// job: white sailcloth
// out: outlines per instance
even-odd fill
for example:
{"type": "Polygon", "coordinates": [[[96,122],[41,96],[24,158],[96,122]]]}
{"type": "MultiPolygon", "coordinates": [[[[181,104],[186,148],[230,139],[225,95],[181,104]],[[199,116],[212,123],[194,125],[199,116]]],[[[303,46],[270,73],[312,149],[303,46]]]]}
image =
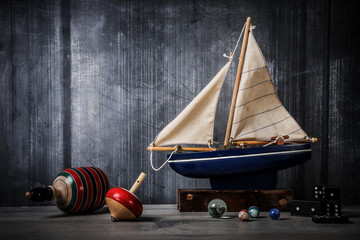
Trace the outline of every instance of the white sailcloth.
{"type": "Polygon", "coordinates": [[[209,83],[190,103],[180,114],[159,133],[152,143],[153,146],[163,146],[179,144],[208,144],[209,141],[213,141],[214,122],[219,94],[228,71],[231,61],[229,61],[217,74],[209,83]]]}
{"type": "Polygon", "coordinates": [[[235,110],[233,123],[231,133],[231,137],[235,140],[250,140],[269,141],[271,137],[289,135],[289,141],[301,141],[307,136],[296,121],[283,106],[278,97],[275,89],[264,57],[251,31],[250,31],[243,69],[235,110]]]}

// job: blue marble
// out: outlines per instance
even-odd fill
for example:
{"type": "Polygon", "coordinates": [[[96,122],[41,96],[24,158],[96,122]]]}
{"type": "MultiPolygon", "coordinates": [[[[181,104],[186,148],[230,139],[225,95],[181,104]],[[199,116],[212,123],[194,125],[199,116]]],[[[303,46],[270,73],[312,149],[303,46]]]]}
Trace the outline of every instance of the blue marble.
{"type": "Polygon", "coordinates": [[[269,216],[274,220],[275,220],[279,219],[280,215],[280,211],[276,208],[274,208],[269,211],[269,216]]]}

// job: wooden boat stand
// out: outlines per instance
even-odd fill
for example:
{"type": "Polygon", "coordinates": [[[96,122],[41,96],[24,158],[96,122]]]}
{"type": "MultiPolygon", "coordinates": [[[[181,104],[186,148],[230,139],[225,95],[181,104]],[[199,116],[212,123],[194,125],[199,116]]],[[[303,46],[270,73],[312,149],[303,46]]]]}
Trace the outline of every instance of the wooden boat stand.
{"type": "Polygon", "coordinates": [[[227,212],[238,212],[242,209],[247,209],[251,206],[257,206],[262,211],[268,211],[273,208],[277,208],[281,211],[290,211],[290,202],[293,198],[293,192],[291,189],[275,190],[221,190],[199,189],[178,189],[177,193],[178,195],[177,207],[180,212],[207,212],[208,203],[212,200],[218,198],[224,200],[228,207],[227,212]]]}

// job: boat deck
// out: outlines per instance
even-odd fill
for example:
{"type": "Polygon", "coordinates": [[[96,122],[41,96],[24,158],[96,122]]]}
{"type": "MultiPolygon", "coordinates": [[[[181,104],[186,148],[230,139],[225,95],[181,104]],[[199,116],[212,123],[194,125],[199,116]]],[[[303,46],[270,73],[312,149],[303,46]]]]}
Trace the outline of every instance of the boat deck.
{"type": "Polygon", "coordinates": [[[308,217],[300,217],[290,216],[290,212],[282,212],[280,220],[272,220],[267,216],[267,212],[261,212],[260,217],[247,222],[240,221],[237,217],[237,212],[227,213],[228,219],[215,219],[205,212],[179,212],[175,205],[144,205],[143,215],[135,221],[112,222],[107,207],[89,215],[82,215],[70,216],[63,213],[54,206],[28,207],[0,207],[0,239],[128,239],[245,239],[328,239],[360,239],[360,206],[343,206],[343,215],[350,217],[350,224],[316,224],[308,217]]]}

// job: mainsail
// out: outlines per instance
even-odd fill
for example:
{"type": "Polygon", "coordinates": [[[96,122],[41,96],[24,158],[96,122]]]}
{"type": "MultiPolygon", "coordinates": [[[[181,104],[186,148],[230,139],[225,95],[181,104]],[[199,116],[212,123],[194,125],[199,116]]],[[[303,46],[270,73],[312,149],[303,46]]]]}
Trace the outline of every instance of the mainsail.
{"type": "Polygon", "coordinates": [[[275,89],[264,57],[253,35],[251,30],[250,30],[243,69],[239,90],[236,102],[234,117],[230,136],[235,140],[250,140],[269,141],[271,137],[289,135],[289,141],[302,141],[308,136],[280,102],[275,89]]]}
{"type": "Polygon", "coordinates": [[[229,61],[217,74],[209,83],[178,116],[161,131],[152,143],[153,146],[162,146],[180,144],[208,144],[209,141],[213,141],[214,122],[219,94],[228,71],[231,61],[229,61]]]}

